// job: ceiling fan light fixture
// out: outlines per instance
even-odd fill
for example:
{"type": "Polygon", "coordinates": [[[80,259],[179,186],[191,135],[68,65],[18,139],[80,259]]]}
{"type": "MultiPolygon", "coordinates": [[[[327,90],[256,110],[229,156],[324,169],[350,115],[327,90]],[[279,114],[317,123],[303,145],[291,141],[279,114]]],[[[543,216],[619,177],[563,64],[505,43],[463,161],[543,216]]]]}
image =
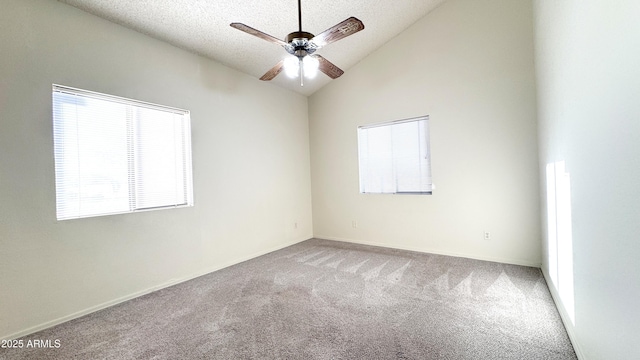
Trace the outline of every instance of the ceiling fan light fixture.
{"type": "Polygon", "coordinates": [[[297,57],[293,56],[287,56],[284,61],[284,71],[286,75],[290,78],[295,78],[299,76],[299,60],[297,57]]]}
{"type": "Polygon", "coordinates": [[[316,77],[318,72],[319,66],[319,61],[317,58],[310,56],[306,56],[301,60],[295,56],[285,57],[283,66],[285,74],[289,77],[294,78],[299,77],[300,73],[300,66],[302,62],[303,75],[305,78],[312,79],[316,77]]]}
{"type": "Polygon", "coordinates": [[[319,60],[312,56],[306,56],[303,58],[303,62],[304,74],[306,78],[312,79],[316,77],[318,72],[319,64],[319,60]]]}

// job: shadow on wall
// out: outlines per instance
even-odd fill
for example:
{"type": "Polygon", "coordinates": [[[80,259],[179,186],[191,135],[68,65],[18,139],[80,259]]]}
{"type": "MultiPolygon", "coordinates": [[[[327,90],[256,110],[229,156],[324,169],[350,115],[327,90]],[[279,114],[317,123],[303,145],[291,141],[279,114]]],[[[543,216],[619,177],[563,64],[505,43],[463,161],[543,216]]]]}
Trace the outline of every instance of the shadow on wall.
{"type": "Polygon", "coordinates": [[[548,253],[549,275],[564,307],[573,325],[575,325],[575,314],[573,268],[572,226],[571,209],[571,192],[570,175],[565,169],[565,161],[560,161],[547,164],[546,169],[548,242],[548,253]]]}
{"type": "Polygon", "coordinates": [[[221,93],[236,93],[239,85],[238,74],[235,70],[223,69],[223,66],[215,63],[205,58],[200,58],[198,70],[202,84],[207,88],[221,93]]]}

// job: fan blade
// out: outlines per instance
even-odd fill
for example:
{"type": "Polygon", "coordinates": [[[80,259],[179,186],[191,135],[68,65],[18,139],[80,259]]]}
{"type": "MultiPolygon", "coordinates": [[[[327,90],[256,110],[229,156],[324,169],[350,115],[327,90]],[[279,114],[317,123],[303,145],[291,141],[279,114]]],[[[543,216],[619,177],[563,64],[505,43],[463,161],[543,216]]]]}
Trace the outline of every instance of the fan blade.
{"type": "Polygon", "coordinates": [[[335,65],[323,57],[319,55],[315,54],[316,55],[310,55],[315,58],[319,61],[318,69],[324,73],[331,78],[335,79],[341,76],[345,72],[339,68],[335,65]]]}
{"type": "Polygon", "coordinates": [[[263,81],[267,81],[271,80],[277,76],[284,68],[284,60],[282,60],[272,68],[265,73],[265,74],[259,79],[263,81]]]}
{"type": "Polygon", "coordinates": [[[265,33],[248,26],[241,23],[231,23],[230,26],[234,28],[255,36],[272,43],[283,46],[289,45],[283,41],[265,33]]]}
{"type": "Polygon", "coordinates": [[[364,24],[358,19],[354,17],[351,17],[328,29],[311,39],[310,42],[316,49],[318,49],[326,45],[336,41],[344,38],[364,29],[364,24]]]}

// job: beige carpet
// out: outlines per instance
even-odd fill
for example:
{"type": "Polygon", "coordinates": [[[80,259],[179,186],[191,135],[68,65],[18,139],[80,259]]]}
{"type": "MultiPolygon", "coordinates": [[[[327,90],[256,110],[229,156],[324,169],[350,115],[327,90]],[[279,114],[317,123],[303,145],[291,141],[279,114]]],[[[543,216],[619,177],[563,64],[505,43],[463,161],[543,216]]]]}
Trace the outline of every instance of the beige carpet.
{"type": "Polygon", "coordinates": [[[459,258],[410,252],[313,239],[219,271],[124,303],[23,338],[23,342],[36,339],[58,339],[60,348],[0,350],[1,359],[519,359],[577,359],[539,269],[459,258]]]}

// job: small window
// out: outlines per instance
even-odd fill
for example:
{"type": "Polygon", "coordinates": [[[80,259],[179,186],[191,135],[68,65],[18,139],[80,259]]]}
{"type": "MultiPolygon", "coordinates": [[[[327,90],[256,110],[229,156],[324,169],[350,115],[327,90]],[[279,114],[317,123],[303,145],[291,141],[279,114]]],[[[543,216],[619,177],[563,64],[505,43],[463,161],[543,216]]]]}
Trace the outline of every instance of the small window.
{"type": "Polygon", "coordinates": [[[360,176],[360,193],[417,194],[431,194],[433,189],[430,162],[429,139],[428,116],[358,127],[359,166],[360,176]]]}
{"type": "Polygon", "coordinates": [[[187,111],[53,84],[53,121],[57,219],[61,220],[166,208],[193,206],[191,158],[190,115],[187,111]]]}

